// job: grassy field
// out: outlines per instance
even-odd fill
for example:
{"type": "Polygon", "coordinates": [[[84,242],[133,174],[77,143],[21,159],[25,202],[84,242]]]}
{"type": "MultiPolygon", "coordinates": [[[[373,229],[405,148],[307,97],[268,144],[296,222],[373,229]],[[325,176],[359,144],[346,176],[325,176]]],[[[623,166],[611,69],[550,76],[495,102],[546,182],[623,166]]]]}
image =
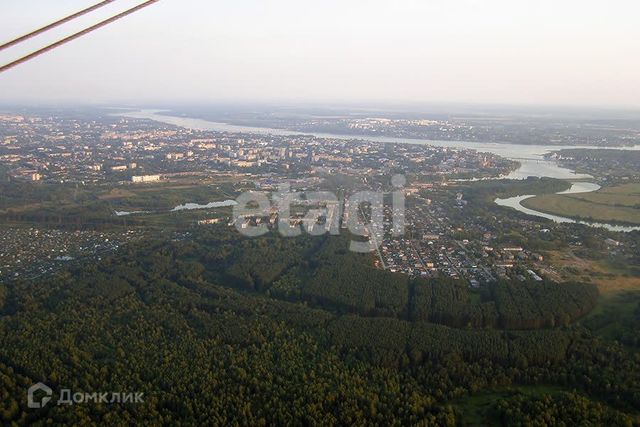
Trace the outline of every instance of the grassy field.
{"type": "Polygon", "coordinates": [[[582,200],[598,204],[603,204],[612,206],[616,206],[636,208],[640,208],[640,184],[635,183],[633,184],[627,184],[615,187],[602,188],[599,192],[580,194],[570,195],[571,198],[582,200]]]}
{"type": "Polygon", "coordinates": [[[191,224],[201,219],[230,215],[230,209],[221,208],[217,209],[175,212],[170,212],[174,207],[187,203],[207,204],[211,202],[235,199],[239,190],[242,186],[236,178],[221,177],[214,180],[181,180],[145,185],[135,185],[119,186],[39,185],[27,186],[21,191],[17,191],[0,201],[0,218],[11,224],[37,224],[63,226],[69,224],[76,227],[127,224],[131,225],[162,226],[191,224]],[[123,217],[116,217],[115,211],[136,212],[148,212],[148,214],[123,217]]]}
{"type": "Polygon", "coordinates": [[[562,280],[572,280],[588,282],[596,284],[603,295],[615,294],[625,291],[640,291],[640,278],[634,268],[629,266],[614,265],[608,260],[597,261],[580,258],[570,251],[548,251],[546,254],[548,259],[555,268],[561,272],[562,280]]]}
{"type": "Polygon", "coordinates": [[[522,204],[528,208],[551,214],[585,220],[631,224],[640,225],[640,184],[626,184],[621,186],[605,188],[593,193],[559,195],[559,194],[540,196],[526,200],[522,204]]]}
{"type": "Polygon", "coordinates": [[[118,188],[98,194],[98,199],[107,202],[113,210],[132,211],[157,211],[168,210],[185,203],[193,203],[206,204],[213,201],[222,201],[235,198],[232,185],[203,185],[199,184],[189,185],[161,184],[157,185],[132,187],[124,189],[118,188]]]}

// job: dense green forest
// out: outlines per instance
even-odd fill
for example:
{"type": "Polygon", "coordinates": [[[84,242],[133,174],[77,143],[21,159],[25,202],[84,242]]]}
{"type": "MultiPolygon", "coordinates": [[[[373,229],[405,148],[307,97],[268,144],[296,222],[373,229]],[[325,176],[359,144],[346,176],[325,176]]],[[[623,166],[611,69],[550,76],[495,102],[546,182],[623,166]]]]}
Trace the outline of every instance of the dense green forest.
{"type": "Polygon", "coordinates": [[[224,226],[206,231],[134,245],[99,263],[78,267],[38,282],[14,282],[0,286],[0,419],[6,424],[92,424],[275,425],[299,424],[448,425],[463,423],[467,401],[478,394],[499,391],[504,394],[473,421],[480,424],[580,424],[586,421],[630,426],[637,423],[640,404],[640,357],[618,342],[601,338],[590,329],[571,323],[589,311],[597,295],[592,287],[579,284],[498,284],[476,294],[460,283],[411,281],[405,277],[373,270],[366,256],[349,253],[343,238],[311,239],[284,239],[274,236],[245,241],[224,226]],[[26,409],[25,389],[40,380],[56,390],[69,389],[80,392],[133,391],[146,393],[143,404],[50,405],[38,411],[26,409]],[[521,395],[519,388],[554,386],[557,394],[521,395]]]}
{"type": "Polygon", "coordinates": [[[240,239],[233,235],[218,233],[169,248],[171,258],[178,260],[190,277],[227,285],[243,291],[262,293],[273,298],[294,302],[303,302],[311,306],[342,314],[355,314],[366,317],[391,317],[403,320],[423,321],[461,328],[537,329],[568,325],[589,313],[596,304],[598,292],[595,286],[587,284],[542,282],[499,282],[485,285],[481,290],[471,290],[467,282],[445,279],[423,280],[372,268],[369,256],[349,252],[347,237],[317,238],[305,236],[294,239],[283,239],[275,234],[259,239],[240,239]]]}

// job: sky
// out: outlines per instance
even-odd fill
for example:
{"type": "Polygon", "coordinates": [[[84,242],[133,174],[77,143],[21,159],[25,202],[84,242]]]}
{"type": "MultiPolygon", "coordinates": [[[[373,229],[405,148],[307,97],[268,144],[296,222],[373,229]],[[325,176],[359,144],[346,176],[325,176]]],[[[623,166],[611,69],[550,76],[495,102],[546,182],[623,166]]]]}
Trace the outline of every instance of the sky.
{"type": "MultiPolygon", "coordinates": [[[[256,102],[333,102],[452,103],[640,107],[640,3],[636,0],[389,0],[160,0],[157,4],[101,30],[0,75],[0,102],[43,103],[81,102],[85,103],[256,102]]],[[[6,41],[93,4],[99,0],[0,0],[0,41],[6,41]]],[[[143,1],[117,0],[114,5],[23,45],[0,53],[2,64],[143,1]]]]}

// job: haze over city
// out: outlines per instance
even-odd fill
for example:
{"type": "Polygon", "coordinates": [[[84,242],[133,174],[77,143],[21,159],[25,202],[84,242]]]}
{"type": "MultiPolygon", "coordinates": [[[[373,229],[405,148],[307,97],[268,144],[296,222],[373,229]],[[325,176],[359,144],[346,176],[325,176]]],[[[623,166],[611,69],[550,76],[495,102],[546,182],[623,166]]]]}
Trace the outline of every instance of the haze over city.
{"type": "Polygon", "coordinates": [[[315,2],[287,0],[188,1],[168,0],[0,0],[0,426],[63,425],[218,426],[640,426],[640,33],[638,1],[550,0],[328,0],[315,2]]]}
{"type": "MultiPolygon", "coordinates": [[[[548,1],[467,0],[454,2],[438,0],[300,2],[291,0],[223,2],[162,0],[150,8],[11,71],[0,80],[1,102],[153,102],[286,101],[431,103],[444,102],[638,107],[640,96],[637,71],[640,67],[640,28],[637,24],[640,6],[636,1],[548,1]]],[[[19,2],[3,1],[0,40],[10,40],[52,20],[92,4],[92,0],[29,0],[19,2]]],[[[125,0],[0,55],[3,63],[137,3],[125,0]]]]}

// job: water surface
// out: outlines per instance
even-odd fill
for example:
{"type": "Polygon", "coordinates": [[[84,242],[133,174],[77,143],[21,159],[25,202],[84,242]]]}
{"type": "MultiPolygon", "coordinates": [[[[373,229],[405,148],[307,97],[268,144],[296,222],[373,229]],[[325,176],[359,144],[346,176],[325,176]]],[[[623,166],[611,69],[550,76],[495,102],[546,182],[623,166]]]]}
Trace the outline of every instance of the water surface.
{"type": "MultiPolygon", "coordinates": [[[[164,110],[154,110],[147,109],[135,112],[118,113],[119,116],[141,119],[145,119],[196,130],[266,135],[289,136],[311,135],[320,138],[351,140],[365,140],[383,143],[411,144],[473,150],[495,154],[519,162],[521,167],[503,178],[512,179],[525,179],[529,177],[546,177],[569,180],[581,180],[594,178],[586,174],[579,174],[572,170],[562,167],[555,161],[545,159],[545,155],[558,150],[579,148],[592,149],[640,150],[640,145],[629,147],[560,146],[539,144],[535,145],[528,145],[508,143],[491,143],[460,141],[441,141],[378,136],[329,134],[312,132],[307,133],[271,128],[241,126],[193,118],[172,116],[160,114],[164,110]]],[[[523,213],[552,220],[559,223],[578,223],[596,227],[602,227],[610,230],[627,232],[640,230],[640,227],[630,227],[601,223],[590,223],[548,214],[529,209],[521,205],[522,201],[536,196],[525,195],[507,199],[497,199],[496,203],[501,206],[511,207],[523,213]]],[[[558,194],[572,194],[596,191],[601,188],[597,184],[586,182],[574,182],[571,189],[558,194]]],[[[176,207],[176,210],[184,210],[188,207],[176,207]]]]}
{"type": "MultiPolygon", "coordinates": [[[[581,224],[597,228],[604,228],[611,231],[618,232],[625,232],[640,231],[640,226],[624,226],[606,223],[596,222],[588,222],[546,213],[534,210],[521,205],[523,201],[536,197],[535,195],[525,195],[503,199],[497,198],[494,202],[500,206],[512,208],[518,211],[526,214],[551,220],[557,223],[566,223],[581,224]]],[[[586,182],[575,182],[569,190],[557,193],[558,194],[577,194],[593,192],[601,188],[598,184],[586,182]]]]}

